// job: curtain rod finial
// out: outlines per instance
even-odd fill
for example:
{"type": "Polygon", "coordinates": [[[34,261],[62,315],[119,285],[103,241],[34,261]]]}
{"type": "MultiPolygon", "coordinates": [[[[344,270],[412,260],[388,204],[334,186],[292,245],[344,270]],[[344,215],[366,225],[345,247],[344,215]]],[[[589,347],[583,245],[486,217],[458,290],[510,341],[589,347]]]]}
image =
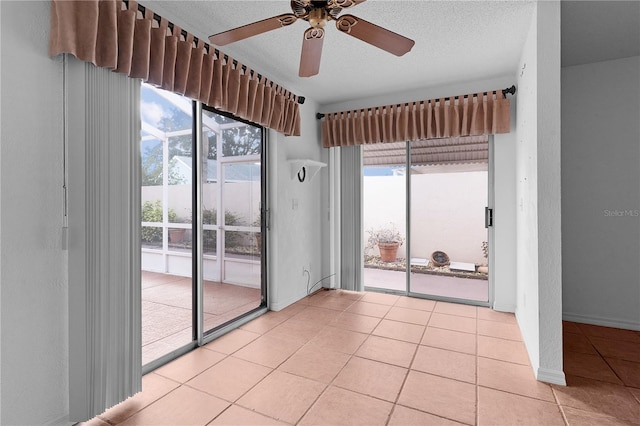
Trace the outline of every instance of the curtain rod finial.
{"type": "Polygon", "coordinates": [[[503,93],[504,95],[509,94],[514,95],[516,92],[516,86],[514,85],[510,86],[512,87],[503,90],[503,93]]]}
{"type": "Polygon", "coordinates": [[[325,115],[326,114],[320,113],[316,113],[316,117],[318,120],[322,119],[325,115]]]}
{"type": "Polygon", "coordinates": [[[302,96],[298,96],[298,103],[300,104],[304,104],[304,103],[306,99],[306,98],[302,96]]]}

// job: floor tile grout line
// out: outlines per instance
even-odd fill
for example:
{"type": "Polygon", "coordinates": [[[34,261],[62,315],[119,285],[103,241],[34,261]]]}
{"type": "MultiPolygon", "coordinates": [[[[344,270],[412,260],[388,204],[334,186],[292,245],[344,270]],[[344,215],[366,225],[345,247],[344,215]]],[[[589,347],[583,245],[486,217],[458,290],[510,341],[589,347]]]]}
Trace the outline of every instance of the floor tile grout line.
{"type": "Polygon", "coordinates": [[[428,324],[432,316],[433,312],[432,310],[429,314],[429,318],[427,321],[427,325],[425,325],[421,337],[419,341],[415,346],[411,360],[408,367],[402,383],[397,394],[391,410],[386,421],[385,425],[388,425],[395,410],[397,406],[401,395],[404,388],[409,375],[411,373],[413,364],[420,346],[420,342],[424,339],[428,324]]]}

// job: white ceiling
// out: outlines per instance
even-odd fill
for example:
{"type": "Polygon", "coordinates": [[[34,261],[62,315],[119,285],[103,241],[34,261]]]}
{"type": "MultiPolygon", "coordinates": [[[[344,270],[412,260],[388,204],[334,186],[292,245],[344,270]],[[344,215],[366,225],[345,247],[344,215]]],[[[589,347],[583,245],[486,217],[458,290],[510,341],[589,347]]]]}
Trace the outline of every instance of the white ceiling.
{"type": "MultiPolygon", "coordinates": [[[[515,74],[534,9],[533,1],[418,1],[368,0],[347,12],[413,39],[416,43],[412,51],[400,58],[337,31],[333,22],[327,25],[319,75],[308,78],[297,77],[303,32],[309,25],[301,19],[292,25],[225,46],[220,50],[298,94],[312,99],[322,105],[415,89],[515,74]]],[[[639,55],[638,19],[640,2],[613,2],[563,1],[563,66],[614,58],[639,55]]],[[[142,4],[207,41],[209,35],[291,11],[288,0],[262,1],[191,1],[141,0],[142,4]]]]}

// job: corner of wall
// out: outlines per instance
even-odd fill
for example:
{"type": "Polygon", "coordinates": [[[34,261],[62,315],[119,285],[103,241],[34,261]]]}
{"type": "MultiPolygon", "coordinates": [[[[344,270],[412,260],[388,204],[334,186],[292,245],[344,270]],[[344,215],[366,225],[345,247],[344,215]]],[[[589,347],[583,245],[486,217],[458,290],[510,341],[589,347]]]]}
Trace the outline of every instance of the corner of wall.
{"type": "Polygon", "coordinates": [[[301,116],[301,137],[285,136],[274,132],[270,132],[270,188],[269,199],[271,214],[269,275],[270,285],[269,305],[271,309],[278,310],[306,296],[308,287],[318,283],[322,279],[325,265],[324,258],[323,229],[325,228],[326,216],[323,212],[323,195],[327,177],[326,167],[321,169],[313,178],[300,182],[292,176],[289,159],[309,159],[323,162],[323,153],[320,142],[319,123],[315,116],[318,105],[308,98],[300,108],[301,116]]]}

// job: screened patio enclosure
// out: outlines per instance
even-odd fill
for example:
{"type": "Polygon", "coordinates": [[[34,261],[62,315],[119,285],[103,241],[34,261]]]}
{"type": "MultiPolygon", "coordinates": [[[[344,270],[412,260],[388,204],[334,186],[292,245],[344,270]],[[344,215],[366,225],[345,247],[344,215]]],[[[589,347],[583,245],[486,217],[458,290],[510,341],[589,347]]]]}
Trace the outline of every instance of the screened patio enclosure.
{"type": "Polygon", "coordinates": [[[262,262],[261,215],[263,183],[262,174],[263,129],[211,110],[198,110],[191,100],[144,83],[141,88],[141,214],[142,316],[143,364],[150,362],[196,340],[200,320],[204,336],[235,319],[264,305],[262,262]],[[201,123],[201,146],[197,148],[194,133],[197,121],[201,123]],[[202,279],[202,293],[198,292],[195,277],[202,279]],[[199,317],[198,308],[201,304],[203,309],[199,317]],[[198,208],[199,218],[192,213],[198,208]],[[196,195],[200,201],[193,206],[196,195]]]}

